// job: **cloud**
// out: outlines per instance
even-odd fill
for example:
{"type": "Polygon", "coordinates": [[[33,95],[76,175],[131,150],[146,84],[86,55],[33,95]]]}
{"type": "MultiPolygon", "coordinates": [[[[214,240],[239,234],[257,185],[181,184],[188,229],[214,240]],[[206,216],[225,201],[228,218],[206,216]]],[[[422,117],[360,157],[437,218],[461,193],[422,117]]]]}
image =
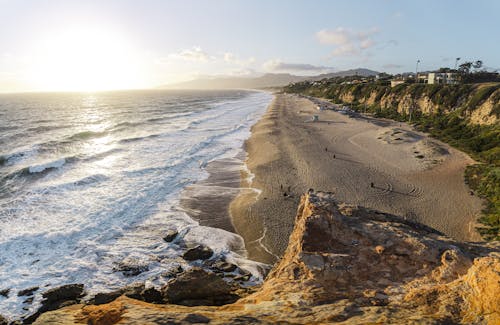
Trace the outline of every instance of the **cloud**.
{"type": "Polygon", "coordinates": [[[360,42],[360,48],[363,49],[367,49],[373,46],[374,44],[373,40],[369,39],[364,39],[364,40],[360,42]]]}
{"type": "Polygon", "coordinates": [[[224,61],[229,63],[235,60],[235,57],[233,53],[226,52],[223,57],[224,59],[224,61]]]}
{"type": "Polygon", "coordinates": [[[333,56],[339,56],[358,55],[361,51],[361,49],[352,44],[345,44],[334,49],[332,53],[333,56]]]}
{"type": "Polygon", "coordinates": [[[325,73],[334,71],[333,67],[322,66],[318,66],[309,64],[301,63],[288,63],[280,61],[281,60],[270,60],[264,63],[263,67],[266,71],[275,72],[289,72],[312,73],[325,73]]]}
{"type": "Polygon", "coordinates": [[[316,38],[321,44],[330,45],[335,45],[336,47],[331,54],[334,56],[360,55],[366,50],[374,46],[375,42],[373,41],[372,36],[378,33],[379,29],[375,27],[369,29],[356,31],[352,29],[342,27],[338,27],[333,30],[326,30],[328,29],[321,30],[316,33],[316,38]]]}
{"type": "Polygon", "coordinates": [[[323,44],[334,45],[342,45],[346,44],[350,42],[350,31],[342,27],[338,27],[338,28],[332,31],[330,30],[321,30],[315,34],[319,42],[323,44]]]}
{"type": "Polygon", "coordinates": [[[389,40],[382,43],[377,47],[378,50],[388,48],[386,47],[397,46],[399,45],[399,41],[392,39],[393,40],[389,40]]]}
{"type": "Polygon", "coordinates": [[[211,56],[206,52],[201,49],[201,47],[196,46],[189,49],[185,49],[178,51],[180,52],[174,53],[169,55],[170,58],[187,60],[188,61],[199,61],[204,62],[216,59],[212,56],[211,56]]]}
{"type": "Polygon", "coordinates": [[[253,69],[249,68],[245,68],[243,69],[239,69],[233,70],[228,73],[228,75],[233,76],[245,77],[249,77],[258,76],[259,74],[258,72],[253,69]]]}
{"type": "Polygon", "coordinates": [[[223,54],[223,58],[224,62],[231,64],[235,64],[241,66],[248,66],[252,64],[256,61],[254,57],[251,57],[247,59],[241,59],[239,58],[234,54],[230,52],[226,52],[223,54]]]}

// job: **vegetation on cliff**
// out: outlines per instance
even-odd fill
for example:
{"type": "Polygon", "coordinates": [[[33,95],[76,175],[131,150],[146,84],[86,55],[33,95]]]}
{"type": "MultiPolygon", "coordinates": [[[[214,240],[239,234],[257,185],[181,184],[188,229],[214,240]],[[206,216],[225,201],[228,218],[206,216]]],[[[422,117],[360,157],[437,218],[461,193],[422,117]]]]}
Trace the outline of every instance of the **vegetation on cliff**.
{"type": "Polygon", "coordinates": [[[292,84],[284,88],[284,92],[300,94],[328,99],[335,103],[347,104],[354,110],[371,113],[375,116],[411,122],[419,129],[468,153],[481,163],[467,169],[465,175],[466,181],[473,190],[487,201],[483,215],[479,220],[484,226],[477,228],[486,240],[500,240],[500,124],[498,123],[500,114],[500,83],[447,85],[401,84],[392,88],[382,82],[362,83],[355,83],[338,80],[324,80],[319,82],[304,82],[292,84]]]}

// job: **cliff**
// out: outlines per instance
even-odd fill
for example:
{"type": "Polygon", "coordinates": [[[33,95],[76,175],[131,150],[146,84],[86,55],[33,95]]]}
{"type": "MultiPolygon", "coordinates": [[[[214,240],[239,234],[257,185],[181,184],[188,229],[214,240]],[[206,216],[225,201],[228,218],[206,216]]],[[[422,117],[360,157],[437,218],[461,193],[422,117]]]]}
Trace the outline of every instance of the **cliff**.
{"type": "MultiPolygon", "coordinates": [[[[302,197],[287,250],[282,258],[274,267],[261,287],[255,292],[231,304],[220,306],[198,306],[192,307],[169,304],[152,304],[122,296],[107,304],[95,305],[77,304],[43,314],[37,319],[36,324],[72,324],[76,323],[97,324],[173,324],[206,323],[216,324],[332,323],[356,324],[365,323],[445,324],[453,323],[500,324],[500,243],[496,242],[485,244],[456,242],[428,227],[390,215],[362,208],[337,203],[332,193],[310,192],[302,197]]],[[[194,291],[188,280],[180,287],[184,294],[194,291]]],[[[197,293],[204,284],[195,281],[197,293]]]]}
{"type": "Polygon", "coordinates": [[[311,96],[332,99],[338,102],[357,104],[366,105],[369,110],[382,112],[387,110],[407,117],[410,113],[418,115],[436,115],[456,112],[462,117],[467,119],[470,124],[477,125],[493,125],[498,123],[500,114],[500,85],[496,83],[481,84],[449,85],[402,84],[393,88],[375,83],[365,84],[338,84],[326,81],[312,82],[295,83],[285,87],[285,91],[303,93],[311,96]]]}

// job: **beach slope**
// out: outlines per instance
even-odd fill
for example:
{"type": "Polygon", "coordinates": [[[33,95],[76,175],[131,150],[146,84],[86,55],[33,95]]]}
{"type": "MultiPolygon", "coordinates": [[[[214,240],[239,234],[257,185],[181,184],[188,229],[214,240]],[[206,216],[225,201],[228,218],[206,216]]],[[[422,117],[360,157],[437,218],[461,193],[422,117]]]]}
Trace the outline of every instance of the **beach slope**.
{"type": "Polygon", "coordinates": [[[469,156],[404,124],[389,120],[358,116],[354,117],[331,110],[318,111],[316,104],[308,99],[294,95],[277,94],[265,115],[252,129],[252,135],[245,145],[248,154],[247,165],[254,176],[250,185],[245,174],[242,188],[252,186],[260,191],[244,190],[232,203],[230,209],[236,231],[244,237],[251,258],[266,262],[274,262],[284,251],[294,224],[293,216],[299,203],[300,195],[310,188],[335,192],[340,201],[375,209],[428,225],[458,240],[473,241],[481,239],[475,229],[475,222],[482,208],[482,200],[471,194],[463,179],[464,167],[474,162],[469,156]],[[313,115],[318,115],[318,122],[311,122],[313,115]]]}

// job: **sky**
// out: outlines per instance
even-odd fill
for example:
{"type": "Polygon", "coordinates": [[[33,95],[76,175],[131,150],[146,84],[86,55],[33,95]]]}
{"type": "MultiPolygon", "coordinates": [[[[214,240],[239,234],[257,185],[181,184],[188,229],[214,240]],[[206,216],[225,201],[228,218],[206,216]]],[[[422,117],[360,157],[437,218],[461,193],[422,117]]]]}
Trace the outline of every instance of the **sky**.
{"type": "Polygon", "coordinates": [[[65,91],[147,88],[214,75],[252,76],[264,73],[290,73],[298,75],[313,75],[361,67],[392,73],[415,71],[416,61],[420,59],[419,72],[444,67],[454,67],[456,58],[460,56],[462,62],[468,60],[482,60],[487,69],[500,69],[500,24],[498,20],[500,0],[435,0],[405,1],[389,0],[329,1],[297,0],[163,0],[89,0],[83,1],[61,0],[0,0],[0,92],[39,91],[65,91]]]}

